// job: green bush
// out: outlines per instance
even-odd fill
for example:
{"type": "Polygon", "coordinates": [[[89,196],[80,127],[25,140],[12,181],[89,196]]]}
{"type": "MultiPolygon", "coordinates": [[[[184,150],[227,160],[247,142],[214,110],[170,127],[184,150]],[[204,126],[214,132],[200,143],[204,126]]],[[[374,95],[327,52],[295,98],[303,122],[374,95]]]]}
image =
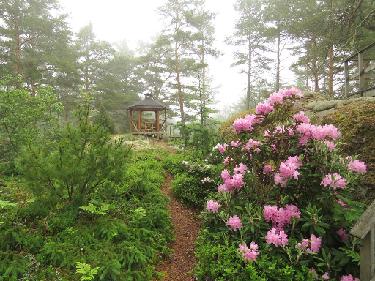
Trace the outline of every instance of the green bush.
{"type": "Polygon", "coordinates": [[[78,109],[76,115],[77,119],[75,124],[68,124],[54,131],[54,137],[50,139],[43,138],[38,141],[24,147],[22,152],[17,159],[17,167],[33,192],[39,198],[46,197],[51,199],[56,198],[80,204],[85,204],[91,197],[93,193],[108,181],[119,182],[122,178],[126,159],[128,152],[124,147],[121,141],[112,141],[111,137],[107,130],[101,126],[93,123],[90,119],[91,107],[89,100],[78,109]]]}
{"type": "Polygon", "coordinates": [[[62,108],[61,104],[58,100],[56,94],[52,92],[50,88],[39,88],[36,95],[32,96],[28,91],[20,89],[12,90],[2,90],[7,88],[2,88],[2,83],[0,80],[0,167],[3,172],[14,173],[14,161],[22,147],[26,145],[34,144],[36,139],[42,134],[48,134],[53,127],[57,125],[58,115],[62,108]]]}
{"type": "Polygon", "coordinates": [[[192,207],[199,208],[203,208],[204,203],[209,193],[216,191],[217,183],[217,173],[220,169],[220,165],[216,166],[210,165],[191,154],[185,153],[171,155],[164,160],[164,165],[167,170],[172,173],[173,177],[172,185],[172,189],[176,197],[184,203],[192,207]],[[184,160],[182,159],[195,159],[193,160],[184,160]]]}
{"type": "MultiPolygon", "coordinates": [[[[158,274],[155,270],[155,266],[162,256],[168,255],[170,251],[168,245],[172,238],[171,222],[167,208],[168,200],[160,191],[160,187],[164,181],[164,173],[162,163],[155,157],[162,153],[151,151],[133,153],[125,170],[122,170],[122,181],[117,184],[107,181],[96,190],[87,204],[81,208],[60,200],[50,200],[38,197],[24,204],[16,206],[9,203],[3,205],[9,208],[9,212],[2,212],[2,218],[3,224],[0,224],[0,280],[15,281],[26,279],[31,281],[50,280],[77,280],[83,276],[92,277],[84,272],[77,274],[76,269],[76,263],[88,264],[93,268],[97,268],[97,273],[92,276],[93,280],[114,281],[143,280],[154,280],[158,274]]],[[[7,198],[12,196],[8,193],[7,198]]]]}

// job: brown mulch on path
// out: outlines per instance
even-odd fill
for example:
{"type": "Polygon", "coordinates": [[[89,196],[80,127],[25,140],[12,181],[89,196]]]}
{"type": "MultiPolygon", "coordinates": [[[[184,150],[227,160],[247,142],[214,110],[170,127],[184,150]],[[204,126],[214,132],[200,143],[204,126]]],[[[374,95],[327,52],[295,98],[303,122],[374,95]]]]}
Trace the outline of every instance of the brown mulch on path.
{"type": "Polygon", "coordinates": [[[170,258],[159,265],[157,270],[165,273],[165,277],[161,280],[166,281],[190,281],[195,280],[191,272],[193,270],[195,263],[195,254],[194,256],[195,243],[198,233],[200,225],[195,212],[183,205],[174,198],[171,188],[171,176],[167,175],[161,191],[171,199],[168,207],[170,212],[175,235],[175,241],[171,244],[172,250],[172,254],[170,258]]]}

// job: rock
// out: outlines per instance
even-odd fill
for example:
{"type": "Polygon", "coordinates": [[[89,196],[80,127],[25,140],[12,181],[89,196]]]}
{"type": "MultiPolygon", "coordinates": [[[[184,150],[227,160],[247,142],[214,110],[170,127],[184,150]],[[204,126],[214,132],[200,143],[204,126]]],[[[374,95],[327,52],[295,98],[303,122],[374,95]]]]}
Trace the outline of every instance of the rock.
{"type": "Polygon", "coordinates": [[[310,109],[316,112],[327,110],[333,108],[335,108],[338,102],[338,100],[328,100],[324,101],[317,101],[311,102],[306,105],[306,108],[310,109]]]}

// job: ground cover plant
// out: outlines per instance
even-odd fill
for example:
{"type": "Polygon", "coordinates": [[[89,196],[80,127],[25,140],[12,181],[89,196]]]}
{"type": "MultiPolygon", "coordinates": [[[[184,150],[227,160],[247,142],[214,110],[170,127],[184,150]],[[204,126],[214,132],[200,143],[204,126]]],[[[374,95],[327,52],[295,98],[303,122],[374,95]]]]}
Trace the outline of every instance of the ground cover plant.
{"type": "MultiPolygon", "coordinates": [[[[32,128],[17,136],[17,146],[9,156],[12,164],[2,176],[0,198],[0,280],[8,281],[25,280],[35,281],[54,280],[152,280],[158,276],[155,266],[163,256],[169,254],[168,244],[172,237],[170,217],[167,208],[168,199],[160,192],[160,187],[164,181],[164,170],[158,154],[164,156],[165,152],[149,150],[132,152],[121,140],[113,140],[108,129],[96,121],[91,100],[87,99],[81,103],[72,122],[66,123],[42,122],[38,116],[45,116],[38,110],[23,111],[32,128]]],[[[21,91],[12,96],[2,92],[0,96],[0,106],[5,106],[29,100],[29,96],[21,91]],[[4,100],[15,102],[5,104],[4,100]]],[[[9,147],[9,137],[2,135],[4,147],[9,147]]],[[[9,110],[4,113],[13,118],[18,118],[9,110]]],[[[50,109],[49,103],[56,100],[50,99],[43,108],[50,109]]],[[[2,125],[9,121],[4,119],[2,125]]],[[[49,111],[53,118],[57,118],[49,111]]],[[[19,118],[17,126],[21,124],[19,118]]]]}
{"type": "Polygon", "coordinates": [[[220,173],[221,183],[217,188],[217,192],[211,194],[202,216],[204,225],[197,243],[196,253],[198,260],[196,276],[200,280],[358,280],[359,270],[359,241],[349,235],[349,231],[363,210],[363,205],[351,199],[356,190],[360,176],[366,172],[367,168],[365,163],[353,157],[342,157],[336,146],[341,133],[334,125],[313,125],[303,112],[287,115],[294,101],[303,95],[298,89],[292,88],[272,94],[265,102],[258,104],[254,113],[235,120],[232,126],[236,136],[228,143],[220,144],[216,147],[225,167],[220,173]]]}

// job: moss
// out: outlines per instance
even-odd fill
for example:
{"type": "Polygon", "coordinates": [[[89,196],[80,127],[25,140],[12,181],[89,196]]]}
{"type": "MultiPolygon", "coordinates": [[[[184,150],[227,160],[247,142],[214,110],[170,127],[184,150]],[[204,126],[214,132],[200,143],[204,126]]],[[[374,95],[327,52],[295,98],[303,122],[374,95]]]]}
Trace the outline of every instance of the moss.
{"type": "Polygon", "coordinates": [[[363,186],[363,190],[360,190],[357,195],[359,200],[360,199],[366,203],[368,203],[375,199],[375,102],[357,100],[339,107],[335,111],[335,112],[326,116],[322,119],[322,123],[332,123],[340,129],[342,133],[341,141],[339,146],[346,155],[358,155],[358,158],[366,162],[368,168],[368,172],[364,177],[362,182],[363,186]]]}

